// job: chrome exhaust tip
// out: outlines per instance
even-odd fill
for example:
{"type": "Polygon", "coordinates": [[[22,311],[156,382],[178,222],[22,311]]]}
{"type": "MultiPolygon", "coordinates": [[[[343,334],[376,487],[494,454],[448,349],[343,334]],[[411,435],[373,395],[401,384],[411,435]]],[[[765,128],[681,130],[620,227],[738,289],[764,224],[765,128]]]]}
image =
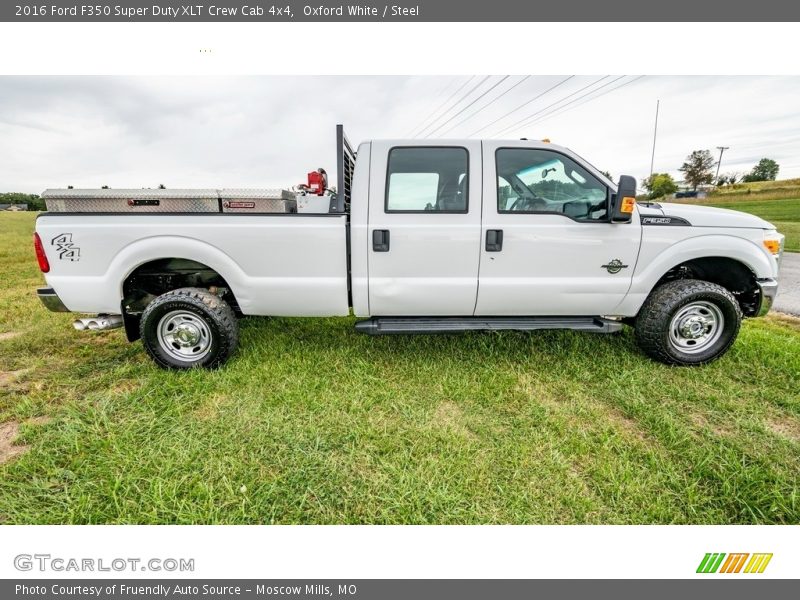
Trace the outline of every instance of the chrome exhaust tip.
{"type": "Polygon", "coordinates": [[[83,331],[87,330],[94,331],[102,331],[121,327],[123,324],[123,320],[121,315],[100,315],[96,317],[79,319],[73,322],[74,328],[79,331],[83,331]]]}

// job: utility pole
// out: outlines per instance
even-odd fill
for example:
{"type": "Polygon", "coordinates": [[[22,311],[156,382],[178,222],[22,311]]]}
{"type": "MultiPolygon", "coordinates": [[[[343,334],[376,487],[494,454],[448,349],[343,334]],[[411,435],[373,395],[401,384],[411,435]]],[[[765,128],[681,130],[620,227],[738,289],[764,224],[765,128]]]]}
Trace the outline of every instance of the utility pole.
{"type": "Polygon", "coordinates": [[[651,161],[650,176],[652,177],[654,170],[654,158],[656,145],[656,141],[659,110],[660,100],[661,99],[657,100],[655,116],[654,131],[652,153],[651,157],[651,161]]]}
{"type": "Polygon", "coordinates": [[[719,175],[722,157],[725,150],[729,149],[729,147],[718,146],[717,148],[720,152],[720,154],[716,172],[715,181],[715,185],[718,185],[719,179],[719,175]]]}

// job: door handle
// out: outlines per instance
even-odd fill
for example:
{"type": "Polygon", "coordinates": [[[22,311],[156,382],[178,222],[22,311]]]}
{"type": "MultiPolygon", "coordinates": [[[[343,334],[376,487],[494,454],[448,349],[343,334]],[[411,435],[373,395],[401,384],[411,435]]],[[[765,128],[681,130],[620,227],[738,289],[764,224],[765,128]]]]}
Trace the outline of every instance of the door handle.
{"type": "Polygon", "coordinates": [[[488,252],[498,252],[502,250],[503,242],[503,230],[487,230],[486,235],[486,241],[485,250],[488,252]]]}
{"type": "Polygon", "coordinates": [[[388,252],[390,247],[390,234],[389,230],[379,230],[377,229],[372,231],[372,239],[373,251],[378,252],[388,252]]]}

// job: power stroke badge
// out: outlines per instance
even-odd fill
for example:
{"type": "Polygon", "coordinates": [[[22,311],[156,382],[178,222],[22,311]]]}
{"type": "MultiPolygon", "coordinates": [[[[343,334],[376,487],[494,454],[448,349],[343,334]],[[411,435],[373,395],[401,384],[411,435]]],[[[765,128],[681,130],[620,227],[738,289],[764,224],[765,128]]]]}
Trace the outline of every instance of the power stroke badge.
{"type": "Polygon", "coordinates": [[[628,265],[622,263],[622,261],[616,258],[608,263],[600,266],[607,270],[611,274],[615,274],[619,273],[623,269],[628,268],[628,265]]]}
{"type": "Polygon", "coordinates": [[[63,233],[58,235],[51,240],[51,245],[55,246],[60,260],[78,261],[80,258],[80,248],[74,244],[71,233],[63,233]]]}

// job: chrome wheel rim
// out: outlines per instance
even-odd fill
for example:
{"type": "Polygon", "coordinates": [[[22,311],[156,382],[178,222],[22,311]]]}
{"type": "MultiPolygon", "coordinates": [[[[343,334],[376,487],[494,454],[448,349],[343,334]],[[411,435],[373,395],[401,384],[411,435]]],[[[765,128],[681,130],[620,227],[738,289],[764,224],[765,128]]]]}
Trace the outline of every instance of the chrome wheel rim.
{"type": "Polygon", "coordinates": [[[191,312],[178,310],[170,312],[163,316],[158,324],[157,335],[160,347],[171,357],[181,362],[194,362],[204,357],[210,352],[212,341],[212,334],[204,320],[191,312]]]}
{"type": "Polygon", "coordinates": [[[671,320],[669,333],[671,346],[683,353],[695,354],[705,350],[719,339],[724,329],[724,317],[719,307],[713,303],[704,301],[698,301],[689,304],[678,310],[671,320]]]}

